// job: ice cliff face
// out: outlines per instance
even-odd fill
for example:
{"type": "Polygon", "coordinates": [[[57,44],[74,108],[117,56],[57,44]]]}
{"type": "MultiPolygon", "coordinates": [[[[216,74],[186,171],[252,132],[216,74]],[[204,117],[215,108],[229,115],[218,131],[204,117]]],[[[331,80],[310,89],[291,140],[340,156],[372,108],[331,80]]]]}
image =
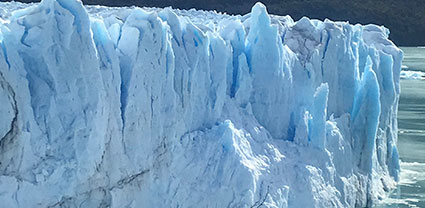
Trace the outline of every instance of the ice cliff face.
{"type": "Polygon", "coordinates": [[[375,202],[394,186],[399,174],[399,164],[397,148],[397,110],[402,52],[387,39],[389,33],[384,27],[353,25],[344,22],[318,21],[304,18],[295,23],[290,17],[269,16],[264,5],[256,4],[249,15],[233,16],[192,10],[86,7],[76,0],[44,0],[39,4],[30,6],[13,3],[1,3],[0,55],[0,202],[5,207],[303,207],[343,207],[366,206],[375,202]]]}

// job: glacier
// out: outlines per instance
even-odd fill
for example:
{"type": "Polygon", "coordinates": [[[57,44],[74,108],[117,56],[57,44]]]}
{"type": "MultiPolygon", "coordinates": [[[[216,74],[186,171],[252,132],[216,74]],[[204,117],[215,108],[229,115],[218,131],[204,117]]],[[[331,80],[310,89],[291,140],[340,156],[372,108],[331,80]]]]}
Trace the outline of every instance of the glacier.
{"type": "Polygon", "coordinates": [[[322,21],[305,18],[295,21],[290,17],[269,15],[264,5],[257,3],[249,14],[235,16],[209,11],[130,7],[126,8],[111,8],[99,6],[84,6],[79,0],[43,0],[38,4],[0,3],[0,200],[3,207],[337,207],[364,207],[373,205],[395,187],[399,178],[400,167],[397,148],[397,112],[402,52],[388,38],[389,32],[384,26],[368,25],[352,25],[347,22],[322,21]]]}

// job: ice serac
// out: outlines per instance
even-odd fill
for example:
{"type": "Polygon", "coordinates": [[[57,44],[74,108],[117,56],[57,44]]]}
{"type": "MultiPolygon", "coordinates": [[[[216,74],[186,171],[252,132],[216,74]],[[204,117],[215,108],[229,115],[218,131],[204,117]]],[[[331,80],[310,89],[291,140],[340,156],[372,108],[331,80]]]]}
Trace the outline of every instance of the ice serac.
{"type": "Polygon", "coordinates": [[[395,186],[399,173],[399,162],[397,148],[397,111],[402,53],[388,38],[388,29],[373,25],[351,25],[345,22],[320,21],[304,18],[295,22],[288,16],[269,16],[265,6],[259,3],[246,16],[231,16],[214,12],[149,8],[111,8],[96,6],[84,7],[79,0],[44,0],[38,4],[1,3],[0,55],[0,202],[5,207],[315,207],[366,207],[376,202],[395,186]]]}

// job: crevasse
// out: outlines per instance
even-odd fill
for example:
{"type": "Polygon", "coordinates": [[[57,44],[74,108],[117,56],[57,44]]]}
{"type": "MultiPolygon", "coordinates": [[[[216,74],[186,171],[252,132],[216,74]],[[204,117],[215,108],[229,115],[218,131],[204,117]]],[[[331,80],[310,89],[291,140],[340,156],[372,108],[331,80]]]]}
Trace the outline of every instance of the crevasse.
{"type": "Polygon", "coordinates": [[[351,25],[346,22],[321,21],[304,18],[295,22],[288,16],[269,16],[264,5],[257,3],[248,15],[232,16],[214,12],[148,8],[111,8],[96,6],[85,7],[78,0],[44,0],[38,4],[1,3],[0,65],[0,202],[5,207],[303,207],[363,207],[372,205],[395,186],[399,173],[399,162],[397,148],[397,111],[402,53],[388,38],[388,29],[373,25],[351,25]]]}

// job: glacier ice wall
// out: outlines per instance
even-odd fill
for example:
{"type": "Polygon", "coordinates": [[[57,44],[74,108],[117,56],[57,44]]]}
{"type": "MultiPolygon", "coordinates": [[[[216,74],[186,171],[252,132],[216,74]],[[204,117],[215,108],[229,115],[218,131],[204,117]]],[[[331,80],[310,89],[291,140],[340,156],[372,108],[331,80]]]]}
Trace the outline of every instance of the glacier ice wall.
{"type": "Polygon", "coordinates": [[[44,0],[38,4],[1,3],[0,17],[0,201],[4,207],[304,207],[350,207],[371,205],[393,188],[400,174],[397,147],[397,111],[402,53],[388,38],[388,29],[373,25],[351,25],[346,22],[318,21],[305,18],[295,22],[288,16],[270,16],[262,4],[256,4],[249,15],[239,16],[192,10],[184,11],[171,9],[84,7],[79,0],[44,0]]]}

